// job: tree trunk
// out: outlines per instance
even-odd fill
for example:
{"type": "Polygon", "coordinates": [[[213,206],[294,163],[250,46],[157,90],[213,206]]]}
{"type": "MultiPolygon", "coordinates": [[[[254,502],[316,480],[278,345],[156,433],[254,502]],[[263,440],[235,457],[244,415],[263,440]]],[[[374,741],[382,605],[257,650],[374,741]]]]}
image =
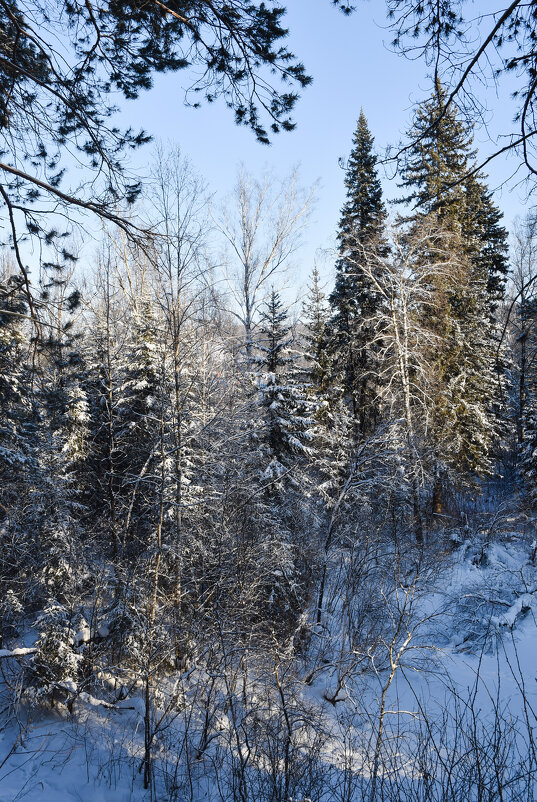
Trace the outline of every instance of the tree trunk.
{"type": "Polygon", "coordinates": [[[443,485],[441,473],[437,469],[435,476],[433,487],[432,504],[432,509],[433,515],[443,515],[444,510],[443,495],[443,485]]]}

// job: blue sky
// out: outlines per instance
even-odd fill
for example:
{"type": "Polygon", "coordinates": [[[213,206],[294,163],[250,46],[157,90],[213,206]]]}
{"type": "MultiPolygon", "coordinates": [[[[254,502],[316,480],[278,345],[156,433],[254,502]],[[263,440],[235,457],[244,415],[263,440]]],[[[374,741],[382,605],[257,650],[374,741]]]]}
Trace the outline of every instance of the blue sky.
{"type": "MultiPolygon", "coordinates": [[[[386,27],[384,2],[360,2],[354,15],[347,17],[336,10],[328,0],[289,0],[286,22],[290,30],[288,45],[303,62],[314,80],[299,99],[294,117],[297,124],[295,131],[276,135],[270,148],[259,144],[249,130],[235,126],[232,114],[221,101],[197,110],[184,107],[184,87],[188,85],[188,73],[156,77],[153,89],[125,105],[122,116],[124,121],[135,126],[142,126],[157,139],[178,146],[207,181],[211,190],[222,197],[231,190],[240,162],[252,173],[259,176],[266,167],[283,176],[299,163],[302,182],[306,187],[319,180],[317,203],[301,251],[296,255],[297,281],[303,281],[309,273],[318,249],[331,247],[344,197],[343,172],[337,161],[348,154],[359,111],[363,107],[380,154],[388,144],[397,142],[409,125],[413,103],[430,91],[425,66],[421,60],[409,61],[388,48],[391,36],[386,27]]],[[[489,117],[489,132],[476,132],[476,143],[483,155],[491,149],[489,138],[508,127],[513,112],[508,102],[497,100],[492,90],[487,100],[493,109],[489,117]]],[[[496,197],[509,226],[516,214],[523,214],[524,191],[504,187],[496,197]]],[[[491,187],[500,185],[513,170],[513,162],[505,158],[489,167],[491,187]]],[[[399,194],[389,172],[383,179],[385,197],[392,198],[399,194]]],[[[135,164],[143,171],[151,156],[151,145],[137,153],[135,164]]],[[[324,269],[329,272],[329,258],[324,269]]]]}

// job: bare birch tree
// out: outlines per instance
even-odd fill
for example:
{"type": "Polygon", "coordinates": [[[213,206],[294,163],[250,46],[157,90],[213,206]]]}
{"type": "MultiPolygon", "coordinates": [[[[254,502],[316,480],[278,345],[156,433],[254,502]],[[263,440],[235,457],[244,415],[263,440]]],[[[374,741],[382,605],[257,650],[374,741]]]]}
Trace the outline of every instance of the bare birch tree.
{"type": "Polygon", "coordinates": [[[436,313],[440,295],[457,282],[462,270],[461,253],[452,235],[427,222],[409,234],[400,228],[393,234],[390,254],[384,256],[373,250],[365,254],[358,267],[367,277],[382,300],[375,314],[376,345],[379,349],[381,370],[381,404],[390,420],[401,420],[403,451],[405,455],[403,470],[409,483],[416,539],[421,543],[423,536],[420,490],[426,466],[424,457],[426,453],[435,394],[438,390],[438,378],[435,363],[437,352],[444,345],[441,336],[428,322],[432,314],[436,313]]]}
{"type": "Polygon", "coordinates": [[[300,234],[307,222],[314,196],[314,189],[305,192],[299,185],[297,169],[279,183],[270,173],[259,180],[253,178],[242,167],[232,195],[227,204],[215,221],[225,243],[224,280],[229,293],[230,311],[244,328],[245,353],[248,363],[252,361],[254,344],[253,340],[259,308],[276,276],[290,266],[290,260],[300,244],[300,234]]]}

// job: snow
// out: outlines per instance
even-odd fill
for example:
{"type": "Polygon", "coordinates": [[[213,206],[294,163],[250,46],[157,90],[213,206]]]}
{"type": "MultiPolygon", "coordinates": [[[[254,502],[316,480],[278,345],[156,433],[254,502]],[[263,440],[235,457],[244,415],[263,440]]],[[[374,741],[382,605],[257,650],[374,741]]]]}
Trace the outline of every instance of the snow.
{"type": "Polygon", "coordinates": [[[89,642],[91,638],[91,631],[89,627],[84,627],[78,631],[74,636],[75,642],[78,645],[89,642]]]}
{"type": "MultiPolygon", "coordinates": [[[[521,755],[525,754],[525,714],[537,708],[536,656],[537,652],[537,569],[531,561],[532,544],[513,529],[489,543],[485,532],[466,540],[425,575],[422,586],[416,586],[407,628],[410,634],[395,644],[401,659],[386,692],[385,735],[393,755],[398,755],[402,783],[416,780],[415,749],[426,725],[430,727],[440,751],[454,742],[461,715],[475,715],[482,739],[497,729],[507,745],[512,739],[521,755]]],[[[0,802],[23,799],[62,802],[144,802],[151,797],[142,787],[143,729],[144,703],[141,687],[131,687],[131,697],[113,704],[65,679],[60,685],[74,697],[69,711],[62,703],[39,713],[21,710],[22,733],[15,719],[0,733],[0,802]]],[[[325,739],[319,758],[326,788],[316,802],[331,802],[346,765],[352,766],[350,778],[357,802],[372,776],[371,749],[379,718],[379,701],[388,678],[386,657],[390,637],[363,653],[359,667],[346,674],[345,661],[356,657],[352,650],[345,655],[341,634],[344,611],[341,598],[334,596],[325,624],[314,631],[313,642],[324,645],[326,656],[316,662],[310,685],[296,679],[287,693],[289,719],[297,730],[297,744],[308,750],[312,735],[306,729],[308,720],[322,722],[317,734],[325,739]]],[[[203,700],[210,678],[201,666],[162,681],[162,699],[176,695],[178,703],[166,726],[164,740],[155,743],[154,754],[158,799],[169,800],[164,781],[166,760],[184,760],[185,726],[191,727],[193,749],[201,754],[191,765],[193,802],[216,802],[219,798],[217,785],[211,771],[225,759],[230,773],[234,758],[234,716],[247,728],[249,716],[268,717],[277,715],[277,696],[270,701],[264,696],[266,679],[250,677],[246,686],[251,713],[229,708],[229,689],[215,687],[215,697],[222,693],[223,706],[215,708],[209,731],[202,737],[204,722],[203,700]]],[[[0,650],[0,657],[18,657],[33,654],[32,646],[0,650]]],[[[410,598],[412,579],[409,565],[408,574],[398,591],[400,603],[410,598]]],[[[103,694],[118,692],[113,674],[103,677],[103,694]]],[[[87,642],[90,630],[83,626],[76,635],[76,643],[87,642]]],[[[104,638],[109,625],[102,623],[98,631],[104,638]]],[[[379,595],[389,599],[388,585],[379,595]]],[[[384,622],[390,632],[388,613],[384,622]]]]}
{"type": "Polygon", "coordinates": [[[33,647],[19,647],[11,650],[5,649],[0,649],[0,659],[3,658],[19,657],[35,653],[36,649],[33,647]]]}
{"type": "MultiPolygon", "coordinates": [[[[19,742],[16,750],[0,770],[0,799],[4,802],[14,802],[21,799],[27,802],[131,802],[141,802],[150,797],[126,775],[129,756],[127,750],[121,747],[121,733],[112,721],[92,714],[76,724],[57,716],[35,723],[19,742]],[[112,762],[122,754],[125,762],[112,762]]],[[[9,753],[19,733],[13,728],[9,728],[0,733],[0,764],[9,753]]]]}

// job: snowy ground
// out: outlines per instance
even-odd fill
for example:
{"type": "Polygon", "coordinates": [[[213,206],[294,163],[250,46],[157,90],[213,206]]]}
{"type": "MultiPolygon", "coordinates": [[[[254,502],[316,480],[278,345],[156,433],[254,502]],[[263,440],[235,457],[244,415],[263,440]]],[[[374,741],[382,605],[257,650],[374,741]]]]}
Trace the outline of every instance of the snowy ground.
{"type": "MultiPolygon", "coordinates": [[[[532,730],[537,724],[537,569],[532,558],[535,546],[525,533],[515,530],[498,533],[489,545],[487,536],[459,546],[437,571],[430,588],[418,587],[400,636],[393,639],[395,666],[391,683],[389,664],[378,649],[363,677],[343,676],[337,690],[338,660],[320,667],[311,683],[301,685],[301,702],[293,701],[289,708],[302,710],[302,701],[311,715],[317,715],[326,734],[319,752],[316,792],[317,800],[362,798],[365,794],[361,774],[370,782],[375,769],[373,760],[379,721],[383,710],[382,768],[376,771],[382,789],[392,760],[397,758],[399,775],[416,778],[415,749],[438,750],[437,760],[443,760],[447,744],[460,740],[459,726],[464,733],[466,753],[474,735],[483,743],[490,737],[491,772],[496,764],[528,753],[532,730]],[[423,739],[426,732],[431,737],[428,747],[423,739]],[[323,786],[323,766],[329,781],[323,786]],[[512,751],[499,754],[507,743],[512,751]],[[385,706],[379,705],[384,691],[385,706]]],[[[2,720],[8,722],[0,732],[0,802],[47,800],[58,802],[117,802],[187,798],[195,800],[240,798],[229,775],[224,783],[226,739],[236,723],[233,708],[221,707],[207,730],[208,741],[197,761],[191,758],[189,771],[176,771],[174,788],[170,785],[173,763],[184,764],[186,721],[199,744],[204,710],[188,711],[189,699],[194,709],[208,680],[191,672],[185,693],[186,707],[172,719],[155,746],[155,785],[144,792],[140,770],[143,753],[143,704],[137,695],[122,703],[122,709],[104,709],[88,694],[77,700],[71,713],[60,704],[52,711],[10,714],[7,687],[2,687],[2,720]]],[[[9,658],[4,654],[1,667],[24,658],[20,655],[9,658]]],[[[229,739],[229,749],[240,756],[241,745],[229,739]]],[[[527,786],[524,799],[533,800],[533,787],[527,786]]],[[[253,698],[261,686],[254,683],[248,688],[253,698]]],[[[258,704],[257,710],[272,713],[270,706],[258,704]]],[[[383,645],[386,656],[390,651],[389,637],[383,645]]]]}

